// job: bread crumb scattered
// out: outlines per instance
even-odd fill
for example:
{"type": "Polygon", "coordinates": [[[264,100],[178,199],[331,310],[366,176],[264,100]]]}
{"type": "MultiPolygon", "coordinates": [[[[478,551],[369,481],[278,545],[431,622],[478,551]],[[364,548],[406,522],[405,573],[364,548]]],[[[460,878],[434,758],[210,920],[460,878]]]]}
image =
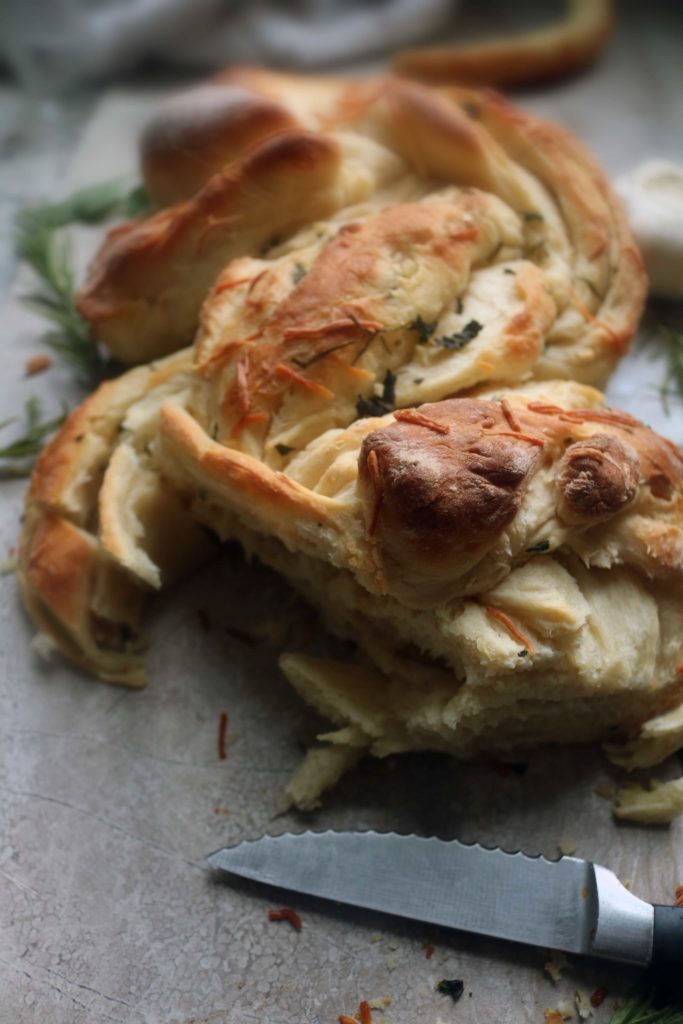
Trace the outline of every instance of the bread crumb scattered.
{"type": "Polygon", "coordinates": [[[613,812],[618,819],[631,821],[644,824],[667,824],[683,813],[683,777],[663,783],[652,780],[648,789],[638,785],[628,785],[617,792],[613,812]]]}
{"type": "Polygon", "coordinates": [[[583,990],[575,990],[575,1003],[578,1015],[580,1019],[584,1020],[592,1015],[592,1010],[589,993],[583,990]]]}
{"type": "Polygon", "coordinates": [[[40,354],[31,357],[26,360],[24,365],[26,376],[33,376],[46,370],[53,365],[53,359],[48,354],[40,354]]]}
{"type": "Polygon", "coordinates": [[[558,952],[553,955],[550,960],[543,965],[543,969],[547,973],[554,983],[560,982],[562,975],[562,971],[566,970],[570,965],[564,953],[558,952]]]}
{"type": "Polygon", "coordinates": [[[377,1010],[382,1010],[387,1008],[392,1002],[392,997],[387,996],[367,1000],[370,1009],[377,1010]]]}

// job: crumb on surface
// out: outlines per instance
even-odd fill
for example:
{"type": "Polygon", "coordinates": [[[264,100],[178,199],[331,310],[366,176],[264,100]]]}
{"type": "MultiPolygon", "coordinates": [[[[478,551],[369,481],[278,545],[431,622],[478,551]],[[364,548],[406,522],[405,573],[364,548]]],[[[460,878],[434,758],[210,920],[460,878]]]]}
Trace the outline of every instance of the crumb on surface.
{"type": "Polygon", "coordinates": [[[46,354],[38,354],[27,359],[24,365],[26,376],[33,376],[46,370],[52,366],[53,362],[52,357],[46,354]]]}
{"type": "Polygon", "coordinates": [[[562,979],[562,972],[570,966],[567,958],[565,954],[561,952],[556,952],[551,957],[543,966],[543,969],[555,984],[562,979]]]}

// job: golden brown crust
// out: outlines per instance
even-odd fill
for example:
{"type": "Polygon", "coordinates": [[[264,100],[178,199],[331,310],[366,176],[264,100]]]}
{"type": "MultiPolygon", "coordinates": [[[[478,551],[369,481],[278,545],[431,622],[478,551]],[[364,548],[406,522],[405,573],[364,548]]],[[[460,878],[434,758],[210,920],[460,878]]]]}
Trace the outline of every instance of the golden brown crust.
{"type": "Polygon", "coordinates": [[[333,189],[340,158],[339,148],[331,138],[300,132],[273,136],[224,172],[213,177],[193,200],[112,230],[91,267],[85,284],[77,298],[78,311],[90,322],[97,338],[103,341],[116,357],[128,362],[145,361],[175,350],[191,341],[201,303],[218,273],[230,259],[258,249],[280,232],[290,232],[310,217],[322,216],[334,207],[333,189]]]}
{"type": "Polygon", "coordinates": [[[614,16],[612,0],[569,0],[567,16],[557,24],[528,33],[469,45],[429,47],[403,51],[394,59],[393,68],[400,75],[433,83],[458,83],[474,86],[490,85],[507,86],[559,78],[577,71],[594,60],[605,44],[613,28],[614,16]]]}
{"type": "Polygon", "coordinates": [[[163,207],[191,199],[213,175],[220,172],[236,158],[241,158],[255,144],[272,135],[301,127],[295,116],[280,104],[228,83],[215,81],[187,92],[162,105],[145,127],[140,140],[141,167],[146,189],[155,206],[163,207]]]}
{"type": "Polygon", "coordinates": [[[372,432],[363,441],[359,459],[359,483],[365,502],[369,531],[393,558],[400,554],[401,561],[416,558],[425,569],[431,563],[441,563],[444,556],[462,562],[481,556],[518,512],[527,480],[539,464],[544,440],[537,434],[540,445],[515,437],[500,405],[491,401],[456,399],[422,406],[417,413],[396,414],[395,424],[372,432]]]}
{"type": "MultiPolygon", "coordinates": [[[[623,217],[603,177],[582,148],[559,129],[517,111],[495,95],[454,88],[439,92],[390,78],[359,83],[238,69],[226,76],[225,87],[253,95],[254,126],[249,127],[249,103],[245,100],[244,140],[256,139],[265,126],[258,111],[279,99],[285,115],[314,130],[308,139],[337,146],[338,161],[324,161],[301,176],[293,156],[274,157],[291,133],[264,140],[203,188],[195,199],[113,233],[98,256],[80,301],[96,335],[126,360],[142,360],[188,341],[195,324],[200,301],[230,258],[243,253],[255,257],[275,234],[284,239],[305,224],[327,215],[326,240],[348,220],[359,219],[353,204],[366,203],[360,220],[443,187],[451,187],[456,203],[473,187],[489,194],[489,202],[501,201],[521,220],[520,253],[539,271],[538,295],[542,288],[555,304],[556,320],[535,343],[548,342],[548,352],[536,356],[534,374],[544,377],[573,376],[587,382],[604,383],[635,329],[644,298],[644,274],[623,217]],[[329,128],[344,130],[334,143],[329,128]]],[[[215,166],[213,145],[221,130],[217,128],[195,155],[207,173],[215,166]]],[[[406,403],[440,398],[440,394],[406,396],[406,403]]],[[[226,133],[234,112],[226,103],[226,133]]],[[[482,381],[481,374],[462,385],[470,387],[482,381]]],[[[500,223],[500,213],[493,212],[490,221],[500,223]]]]}
{"type": "Polygon", "coordinates": [[[596,522],[610,517],[620,511],[634,499],[638,490],[640,462],[637,453],[633,447],[616,437],[604,434],[596,434],[586,440],[576,442],[568,447],[560,463],[558,481],[561,503],[560,516],[568,522],[596,522]]]}
{"type": "Polygon", "coordinates": [[[315,437],[275,470],[262,457],[227,446],[212,436],[205,416],[206,384],[185,352],[151,371],[138,369],[100,390],[49,447],[28,502],[18,571],[27,608],[40,628],[72,659],[108,679],[131,684],[141,682],[138,626],[131,628],[131,612],[179,566],[167,551],[181,548],[185,564],[202,555],[194,540],[200,522],[223,538],[238,538],[318,605],[331,630],[357,643],[374,670],[371,693],[352,669],[319,668],[299,686],[306,697],[343,727],[333,743],[382,752],[430,748],[467,756],[482,750],[519,749],[532,743],[613,739],[634,731],[645,717],[671,709],[680,696],[683,553],[683,459],[672,446],[625,413],[605,409],[593,389],[567,382],[539,384],[489,397],[451,399],[363,419],[315,437]],[[99,437],[107,452],[95,445],[86,459],[75,442],[76,429],[99,437]],[[92,471],[92,487],[75,487],[70,475],[79,480],[92,471]],[[622,645],[612,643],[617,628],[628,637],[622,645]],[[594,503],[584,502],[589,475],[594,503]],[[51,482],[49,465],[60,467],[51,482]]]}
{"type": "Polygon", "coordinates": [[[27,610],[40,630],[60,651],[81,666],[107,680],[133,686],[143,685],[146,678],[142,656],[141,616],[150,588],[177,577],[208,556],[213,548],[207,535],[190,521],[185,510],[157,474],[148,479],[144,465],[121,481],[116,457],[129,451],[140,460],[155,431],[155,401],[178,400],[187,384],[189,353],[178,353],[156,366],[139,368],[103,385],[72,413],[38,459],[26,497],[17,571],[17,576],[27,610]],[[122,515],[127,517],[126,528],[136,534],[120,545],[122,515]],[[136,487],[137,479],[148,485],[144,494],[136,487]],[[153,559],[155,573],[146,572],[153,559]]]}

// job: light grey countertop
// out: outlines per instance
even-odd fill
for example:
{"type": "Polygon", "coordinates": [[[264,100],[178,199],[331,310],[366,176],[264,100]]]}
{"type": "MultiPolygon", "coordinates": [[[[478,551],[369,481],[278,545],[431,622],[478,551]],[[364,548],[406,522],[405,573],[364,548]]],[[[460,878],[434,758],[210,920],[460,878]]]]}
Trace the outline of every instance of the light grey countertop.
{"type": "MultiPolygon", "coordinates": [[[[572,996],[575,989],[607,985],[611,996],[594,1015],[602,1023],[631,980],[625,970],[575,961],[556,986],[542,970],[545,953],[402,922],[212,877],[203,858],[218,846],[264,833],[304,828],[375,828],[452,837],[556,856],[560,843],[612,868],[642,897],[669,903],[683,876],[680,821],[665,830],[617,826],[596,787],[613,784],[620,774],[588,749],[547,751],[533,758],[522,776],[488,763],[458,765],[436,756],[411,756],[364,764],[329,795],[322,809],[312,815],[280,814],[280,791],[321,724],[296,698],[276,669],[277,646],[242,643],[235,629],[264,637],[290,599],[285,585],[231,554],[159,601],[151,623],[150,685],[137,693],[94,682],[59,660],[43,663],[31,647],[33,630],[22,613],[12,575],[0,578],[0,821],[0,1019],[17,1024],[191,1024],[327,1024],[356,1011],[360,1000],[389,996],[392,1002],[372,1020],[396,1024],[542,1023],[544,1009],[572,996]],[[301,932],[267,921],[267,909],[285,902],[295,904],[305,924],[301,932]],[[442,977],[464,979],[465,995],[456,1006],[435,991],[442,977]],[[227,761],[216,756],[220,712],[229,713],[227,761]],[[209,609],[211,629],[200,626],[199,609],[209,609]]],[[[668,19],[639,17],[631,4],[603,60],[590,72],[542,92],[520,94],[515,101],[566,124],[588,143],[612,175],[656,154],[683,162],[683,63],[680,59],[681,17],[671,4],[668,19]]],[[[44,107],[45,136],[32,103],[7,86],[0,89],[0,148],[6,158],[0,176],[0,215],[4,226],[22,201],[52,192],[68,162],[63,189],[131,169],[135,163],[135,128],[155,96],[149,91],[113,89],[105,97],[44,107]],[[94,112],[79,147],[75,148],[90,109],[94,112]]],[[[19,411],[28,394],[41,393],[47,413],[83,395],[62,366],[27,381],[22,372],[26,356],[40,351],[40,325],[17,301],[27,278],[16,282],[0,317],[1,419],[19,411]]],[[[681,405],[663,418],[655,388],[662,365],[652,362],[644,337],[619,372],[614,394],[637,413],[645,399],[663,432],[683,441],[681,405]]],[[[3,481],[0,545],[2,556],[16,543],[24,484],[3,481]]],[[[97,230],[78,233],[82,259],[97,240],[97,230]]],[[[11,272],[7,247],[0,268],[0,288],[11,272]]],[[[675,761],[658,774],[679,772],[675,761]]]]}

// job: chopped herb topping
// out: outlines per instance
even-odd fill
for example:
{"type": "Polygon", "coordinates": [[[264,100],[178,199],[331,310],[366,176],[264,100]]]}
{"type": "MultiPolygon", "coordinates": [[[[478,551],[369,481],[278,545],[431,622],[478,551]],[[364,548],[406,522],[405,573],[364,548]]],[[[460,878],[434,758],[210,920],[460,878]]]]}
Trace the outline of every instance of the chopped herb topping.
{"type": "Polygon", "coordinates": [[[436,345],[444,348],[451,352],[462,348],[477,336],[482,329],[482,324],[474,320],[470,320],[459,332],[436,339],[436,345]]]}
{"type": "Polygon", "coordinates": [[[300,368],[305,369],[309,367],[334,352],[348,347],[357,343],[357,338],[334,345],[316,353],[308,358],[296,357],[292,357],[292,362],[300,368]]]}
{"type": "MultiPolygon", "coordinates": [[[[35,459],[41,452],[46,438],[56,430],[64,421],[67,411],[65,407],[60,415],[51,420],[41,421],[42,412],[40,400],[35,396],[28,399],[25,405],[25,434],[3,448],[0,448],[0,460],[18,460],[18,464],[0,464],[0,479],[28,476],[32,470],[35,459]]],[[[0,429],[14,422],[17,417],[12,417],[0,423],[0,429]]]]}
{"type": "Polygon", "coordinates": [[[387,404],[393,407],[395,404],[395,393],[396,375],[390,370],[388,370],[383,383],[382,401],[387,404]]]}
{"type": "Polygon", "coordinates": [[[278,443],[274,446],[276,450],[280,455],[285,456],[296,450],[296,449],[285,444],[278,443]]]}
{"type": "Polygon", "coordinates": [[[520,649],[518,652],[518,658],[523,658],[527,657],[529,652],[525,649],[520,649]]]}
{"type": "Polygon", "coordinates": [[[458,314],[462,314],[464,306],[462,298],[458,297],[455,304],[455,309],[458,314]]]}
{"type": "Polygon", "coordinates": [[[419,315],[409,324],[409,328],[418,332],[419,336],[418,340],[419,344],[426,344],[434,332],[437,322],[436,320],[428,322],[423,320],[419,315]]]}
{"type": "Polygon", "coordinates": [[[456,979],[441,979],[437,985],[437,990],[440,994],[450,996],[456,1003],[463,994],[464,986],[463,981],[456,979]]]}
{"type": "Polygon", "coordinates": [[[550,542],[547,540],[543,540],[532,546],[526,549],[527,553],[540,553],[548,551],[550,547],[550,542]]]}
{"type": "Polygon", "coordinates": [[[538,221],[542,221],[545,219],[541,213],[534,211],[525,211],[521,213],[522,219],[526,222],[538,221]]]}
{"type": "Polygon", "coordinates": [[[509,267],[505,267],[504,269],[503,267],[503,273],[510,275],[514,275],[515,273],[514,269],[509,267]]]}
{"type": "Polygon", "coordinates": [[[373,395],[368,397],[359,396],[356,406],[358,418],[381,416],[392,411],[395,405],[395,393],[396,375],[389,369],[384,377],[382,396],[373,395]]]}
{"type": "Polygon", "coordinates": [[[461,107],[466,114],[472,119],[477,120],[481,117],[481,111],[478,105],[470,101],[466,101],[461,104],[461,107]]]}
{"type": "Polygon", "coordinates": [[[294,266],[292,273],[292,279],[294,284],[297,285],[307,274],[307,270],[301,263],[297,262],[294,266]]]}
{"type": "Polygon", "coordinates": [[[577,280],[581,281],[588,288],[598,301],[602,302],[603,298],[601,294],[592,282],[588,278],[582,277],[578,277],[577,280]]]}
{"type": "Polygon", "coordinates": [[[424,380],[424,378],[422,377],[417,377],[413,379],[413,384],[417,385],[421,384],[424,380]]]}

